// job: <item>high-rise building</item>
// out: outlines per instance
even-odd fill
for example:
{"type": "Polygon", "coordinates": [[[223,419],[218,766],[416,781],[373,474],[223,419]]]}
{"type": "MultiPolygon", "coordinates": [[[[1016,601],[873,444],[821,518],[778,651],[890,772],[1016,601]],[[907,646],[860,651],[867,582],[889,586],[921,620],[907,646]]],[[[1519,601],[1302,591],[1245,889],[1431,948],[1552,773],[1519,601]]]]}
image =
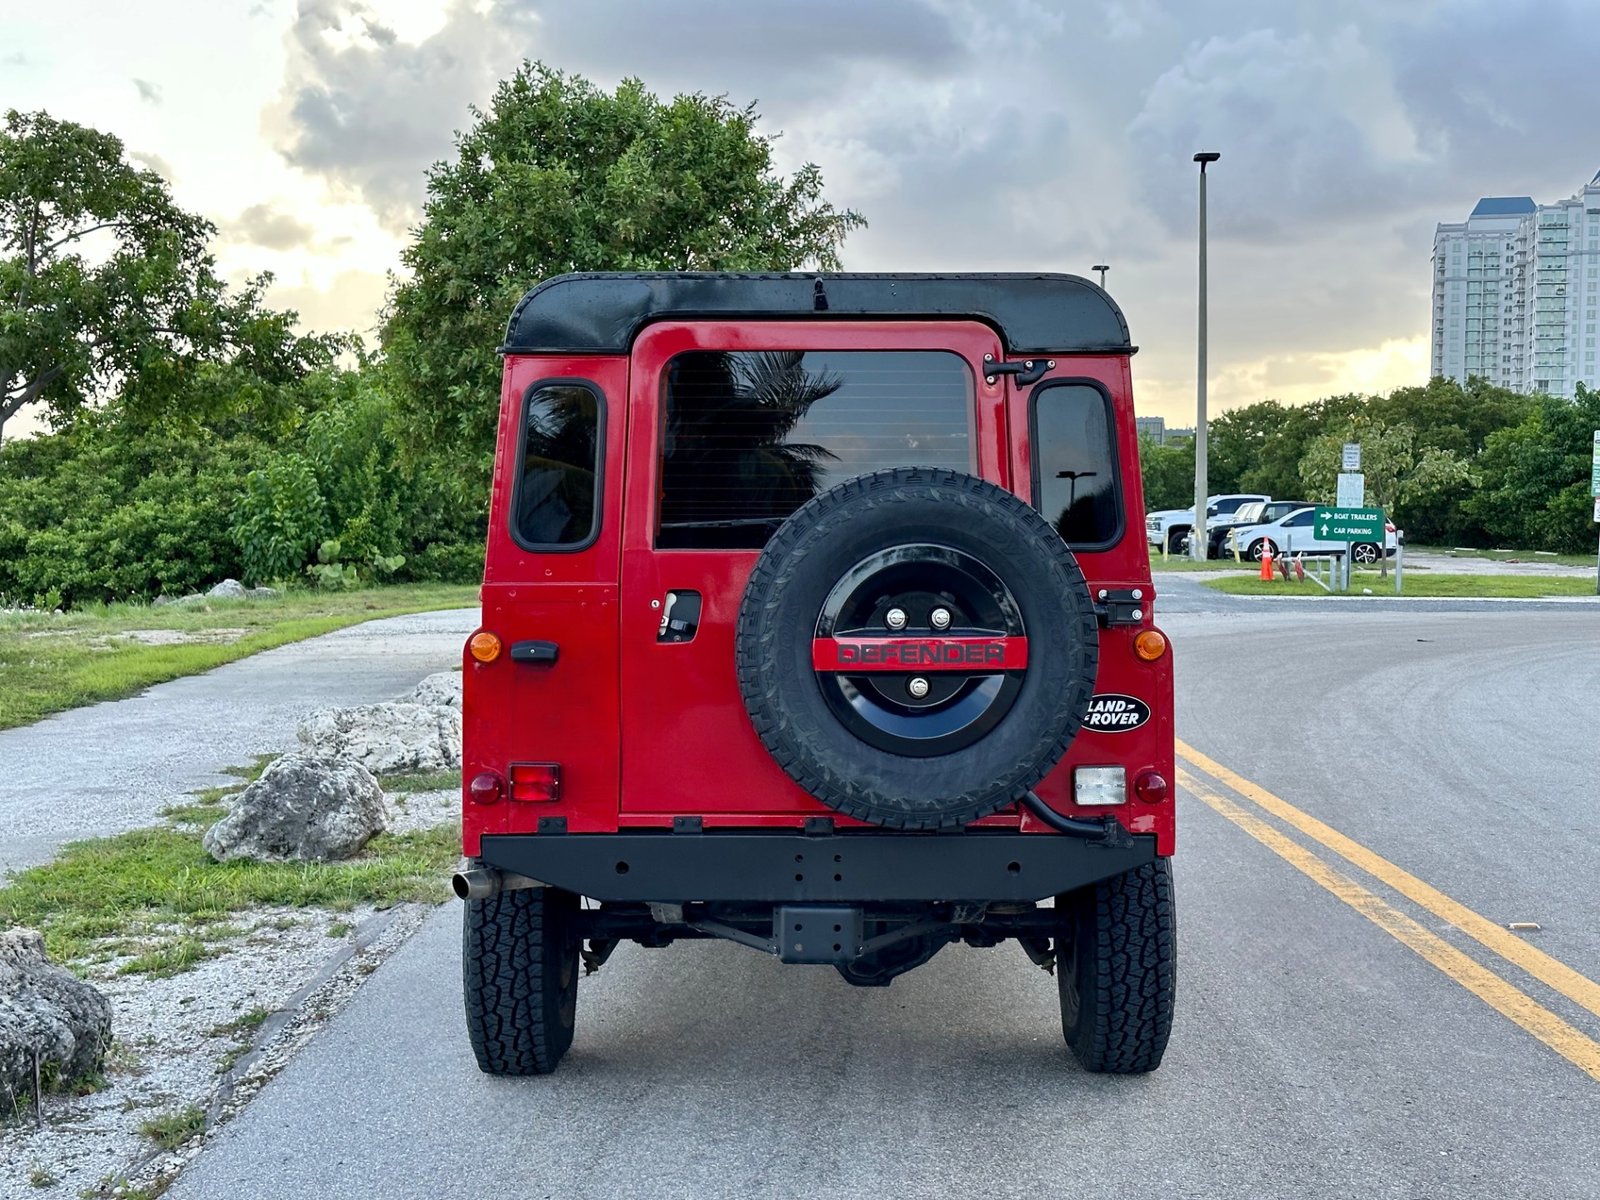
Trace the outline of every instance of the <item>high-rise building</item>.
{"type": "Polygon", "coordinates": [[[1432,374],[1464,382],[1474,376],[1517,390],[1571,397],[1578,382],[1600,387],[1596,355],[1597,308],[1600,304],[1600,176],[1599,172],[1578,194],[1557,204],[1537,205],[1529,196],[1481,198],[1465,222],[1438,224],[1434,244],[1431,336],[1432,374]]]}

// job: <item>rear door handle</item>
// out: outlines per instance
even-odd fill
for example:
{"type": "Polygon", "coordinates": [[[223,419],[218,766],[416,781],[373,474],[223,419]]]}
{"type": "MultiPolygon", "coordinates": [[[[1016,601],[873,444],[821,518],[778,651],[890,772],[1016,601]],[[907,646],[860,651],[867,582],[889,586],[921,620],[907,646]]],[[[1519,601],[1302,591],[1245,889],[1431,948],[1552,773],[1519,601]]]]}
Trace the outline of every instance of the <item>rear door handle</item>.
{"type": "Polygon", "coordinates": [[[558,660],[559,648],[558,643],[547,641],[522,641],[512,644],[510,655],[513,661],[543,664],[553,664],[558,660]]]}

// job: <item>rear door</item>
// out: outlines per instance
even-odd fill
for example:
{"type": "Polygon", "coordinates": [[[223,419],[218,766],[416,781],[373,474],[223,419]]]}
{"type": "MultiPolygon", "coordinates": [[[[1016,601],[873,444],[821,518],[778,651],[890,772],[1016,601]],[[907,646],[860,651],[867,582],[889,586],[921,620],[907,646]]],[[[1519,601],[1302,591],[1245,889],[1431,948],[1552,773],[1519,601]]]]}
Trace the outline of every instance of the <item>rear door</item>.
{"type": "Polygon", "coordinates": [[[1002,389],[981,387],[985,355],[1001,356],[993,330],[971,322],[697,323],[652,325],[635,342],[630,380],[629,475],[626,487],[621,603],[622,811],[636,825],[662,824],[673,814],[699,814],[710,824],[792,823],[797,815],[827,812],[784,775],[757,738],[746,713],[735,675],[734,636],[740,601],[759,550],[779,524],[805,501],[851,476],[889,467],[924,464],[974,472],[1009,487],[1009,466],[997,450],[1004,445],[1002,389]]]}
{"type": "MultiPolygon", "coordinates": [[[[574,833],[615,828],[618,769],[616,689],[618,604],[626,359],[597,357],[523,358],[510,361],[505,380],[482,603],[484,628],[497,634],[508,651],[492,664],[464,663],[467,697],[464,751],[465,778],[484,770],[504,775],[513,762],[559,763],[564,815],[574,833]]],[[[480,833],[531,832],[544,810],[535,804],[470,806],[471,830],[480,833]]]]}

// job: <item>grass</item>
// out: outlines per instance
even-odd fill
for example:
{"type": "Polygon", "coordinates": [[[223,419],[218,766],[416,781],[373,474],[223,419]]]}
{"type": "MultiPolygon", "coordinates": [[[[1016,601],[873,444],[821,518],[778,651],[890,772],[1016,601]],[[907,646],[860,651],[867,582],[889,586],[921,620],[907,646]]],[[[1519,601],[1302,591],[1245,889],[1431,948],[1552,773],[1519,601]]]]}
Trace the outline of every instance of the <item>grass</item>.
{"type": "MultiPolygon", "coordinates": [[[[1402,596],[1426,598],[1542,598],[1595,595],[1595,582],[1589,579],[1491,575],[1419,575],[1407,570],[1402,596]]],[[[1204,586],[1232,595],[1321,597],[1328,594],[1314,582],[1262,581],[1255,577],[1231,576],[1204,581],[1204,586]]],[[[1374,598],[1395,597],[1393,579],[1380,578],[1376,573],[1355,572],[1350,595],[1360,600],[1363,586],[1371,588],[1374,598]]]]}
{"type": "Polygon", "coordinates": [[[140,1127],[140,1132],[164,1150],[174,1149],[205,1130],[206,1112],[197,1105],[191,1104],[180,1109],[161,1114],[146,1121],[140,1127]]]}
{"type": "Polygon", "coordinates": [[[238,783],[193,792],[191,802],[169,805],[163,808],[160,814],[178,825],[209,826],[226,815],[225,799],[241,791],[260,776],[277,755],[257,755],[250,765],[224,767],[220,773],[238,778],[238,783]]]}
{"type": "Polygon", "coordinates": [[[219,951],[222,944],[243,931],[223,919],[259,906],[316,907],[347,911],[360,902],[383,907],[406,901],[437,902],[445,898],[445,874],[460,858],[459,830],[453,826],[396,835],[379,835],[358,857],[335,863],[237,861],[218,864],[203,850],[197,830],[159,827],[69,844],[54,862],[22,871],[0,890],[0,927],[19,923],[41,929],[51,956],[58,962],[81,961],[104,951],[104,939],[135,938],[138,954],[118,970],[159,975],[174,974],[219,951]]]}
{"type": "Polygon", "coordinates": [[[235,1020],[214,1027],[210,1032],[211,1037],[238,1037],[255,1031],[262,1025],[270,1014],[269,1010],[264,1007],[257,1006],[247,1011],[235,1020]]]}
{"type": "Polygon", "coordinates": [[[460,789],[463,784],[459,768],[429,772],[414,772],[380,776],[378,781],[386,793],[397,794],[460,789]]]}
{"type": "Polygon", "coordinates": [[[344,592],[292,591],[263,600],[211,600],[192,606],[123,603],[88,607],[60,614],[44,612],[0,613],[0,730],[26,724],[81,705],[128,696],[161,682],[201,672],[261,651],[333,631],[366,620],[421,611],[472,606],[478,590],[470,585],[392,585],[344,592]],[[161,645],[144,644],[127,635],[135,631],[160,631],[204,639],[161,645]]]}
{"type": "Polygon", "coordinates": [[[212,957],[221,951],[218,946],[191,935],[180,935],[124,962],[117,969],[118,975],[141,974],[158,978],[166,977],[181,973],[206,958],[212,957]]]}
{"type": "Polygon", "coordinates": [[[44,1188],[52,1186],[58,1181],[56,1176],[47,1167],[35,1165],[31,1168],[28,1175],[28,1183],[35,1188],[44,1188]]]}

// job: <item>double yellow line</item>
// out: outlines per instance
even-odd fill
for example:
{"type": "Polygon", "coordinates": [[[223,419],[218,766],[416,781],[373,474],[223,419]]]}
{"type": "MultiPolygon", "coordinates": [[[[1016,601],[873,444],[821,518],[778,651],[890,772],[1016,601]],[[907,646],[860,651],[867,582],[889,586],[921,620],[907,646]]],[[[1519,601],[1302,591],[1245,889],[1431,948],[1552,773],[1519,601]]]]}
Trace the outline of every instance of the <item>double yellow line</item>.
{"type": "MultiPolygon", "coordinates": [[[[1388,903],[1190,771],[1179,768],[1178,781],[1188,791],[1334,895],[1600,1083],[1600,1044],[1503,978],[1388,903]]],[[[1599,1018],[1600,985],[1322,822],[1179,740],[1178,758],[1379,881],[1599,1018]]]]}

